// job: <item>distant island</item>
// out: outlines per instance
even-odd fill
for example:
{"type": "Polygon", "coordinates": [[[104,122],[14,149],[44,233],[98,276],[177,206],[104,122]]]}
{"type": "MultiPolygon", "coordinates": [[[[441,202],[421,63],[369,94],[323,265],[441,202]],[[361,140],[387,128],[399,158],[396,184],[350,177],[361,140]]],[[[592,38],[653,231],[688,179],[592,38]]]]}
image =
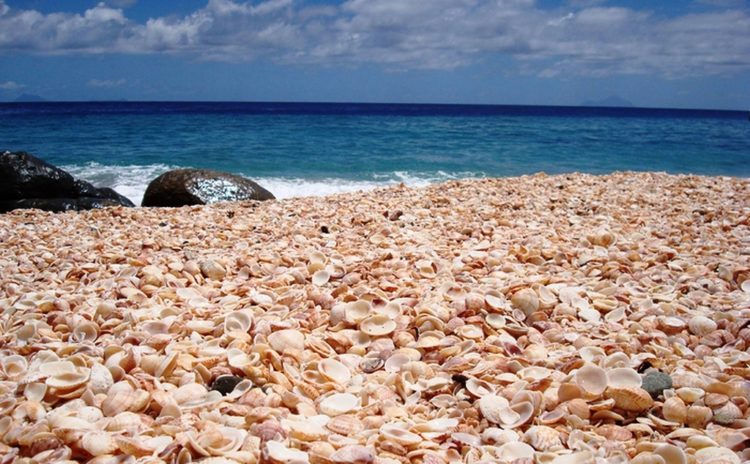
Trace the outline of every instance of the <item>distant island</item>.
{"type": "Polygon", "coordinates": [[[634,107],[634,104],[628,100],[618,96],[610,96],[604,99],[596,100],[588,100],[581,103],[581,106],[598,107],[634,107]]]}
{"type": "Polygon", "coordinates": [[[17,102],[44,102],[48,101],[48,100],[38,95],[32,94],[28,94],[24,93],[19,96],[12,101],[17,102]]]}

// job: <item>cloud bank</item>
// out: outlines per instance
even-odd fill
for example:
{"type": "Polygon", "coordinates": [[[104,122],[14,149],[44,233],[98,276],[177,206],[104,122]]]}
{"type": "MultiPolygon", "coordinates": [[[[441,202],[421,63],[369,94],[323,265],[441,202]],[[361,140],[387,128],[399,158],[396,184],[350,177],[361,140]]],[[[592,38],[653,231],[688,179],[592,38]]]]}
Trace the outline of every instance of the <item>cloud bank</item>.
{"type": "Polygon", "coordinates": [[[542,76],[574,75],[653,74],[671,78],[736,73],[750,68],[750,12],[743,2],[722,2],[694,13],[667,18],[645,10],[606,6],[593,1],[570,1],[565,8],[543,9],[532,0],[351,0],[335,5],[310,5],[294,0],[266,0],[258,2],[211,0],[204,7],[182,17],[157,17],[140,23],[128,18],[124,10],[116,6],[132,2],[104,2],[82,13],[41,13],[37,11],[11,8],[0,0],[0,54],[138,54],[167,53],[203,60],[242,61],[265,59],[279,63],[337,65],[378,64],[396,71],[416,69],[451,69],[504,56],[513,58],[521,71],[542,76]]]}

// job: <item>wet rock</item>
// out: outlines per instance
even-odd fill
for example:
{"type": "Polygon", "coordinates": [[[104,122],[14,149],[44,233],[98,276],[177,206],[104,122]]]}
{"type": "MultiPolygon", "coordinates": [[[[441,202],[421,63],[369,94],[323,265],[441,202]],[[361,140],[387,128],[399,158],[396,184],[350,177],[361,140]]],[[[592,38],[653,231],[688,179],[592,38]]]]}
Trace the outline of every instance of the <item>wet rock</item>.
{"type": "Polygon", "coordinates": [[[0,213],[21,208],[36,208],[54,212],[98,208],[106,206],[135,206],[128,199],[109,188],[98,188],[85,181],[77,180],[68,173],[26,152],[13,152],[5,151],[0,156],[0,213]]]}
{"type": "Polygon", "coordinates": [[[211,390],[219,391],[223,395],[225,396],[232,392],[238,383],[239,384],[242,380],[242,378],[236,376],[228,375],[217,377],[211,386],[211,390]]]}
{"type": "Polygon", "coordinates": [[[224,172],[200,169],[179,169],[166,172],[155,179],[150,183],[144,195],[142,206],[173,207],[188,205],[195,205],[210,204],[225,201],[261,200],[275,199],[273,194],[251,180],[240,176],[224,172]]]}
{"type": "Polygon", "coordinates": [[[653,398],[657,398],[666,389],[672,388],[672,380],[670,376],[660,371],[652,370],[645,374],[642,381],[642,388],[648,392],[653,398]]]}

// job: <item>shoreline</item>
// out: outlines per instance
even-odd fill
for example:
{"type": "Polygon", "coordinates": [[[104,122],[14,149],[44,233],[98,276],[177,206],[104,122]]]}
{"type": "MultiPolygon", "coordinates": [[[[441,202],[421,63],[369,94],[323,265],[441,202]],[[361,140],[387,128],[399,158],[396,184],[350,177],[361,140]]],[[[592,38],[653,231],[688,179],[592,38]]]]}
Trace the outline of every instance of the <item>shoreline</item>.
{"type": "Polygon", "coordinates": [[[182,458],[223,457],[238,462],[401,462],[405,458],[430,462],[529,459],[553,463],[643,460],[654,454],[701,461],[717,456],[734,463],[750,459],[750,370],[750,182],[742,178],[617,171],[607,175],[567,174],[457,180],[415,188],[399,185],[363,192],[174,208],[110,208],[69,213],[17,210],[0,216],[0,351],[0,408],[0,454],[79,460],[107,454],[182,458]],[[232,375],[240,383],[224,397],[217,379],[232,375]],[[48,427],[43,440],[21,440],[48,427]],[[136,425],[118,429],[128,419],[136,425]]]}

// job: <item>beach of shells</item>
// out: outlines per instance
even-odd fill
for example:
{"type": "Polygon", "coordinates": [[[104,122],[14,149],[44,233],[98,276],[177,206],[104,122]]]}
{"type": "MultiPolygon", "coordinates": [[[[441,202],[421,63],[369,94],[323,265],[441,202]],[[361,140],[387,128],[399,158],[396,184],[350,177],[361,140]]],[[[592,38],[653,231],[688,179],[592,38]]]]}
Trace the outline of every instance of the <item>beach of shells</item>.
{"type": "Polygon", "coordinates": [[[750,461],[750,183],[742,179],[617,172],[609,176],[567,175],[457,181],[414,190],[403,186],[335,196],[169,209],[117,208],[58,214],[26,210],[0,215],[0,462],[368,464],[531,463],[737,464],[750,461]]]}

